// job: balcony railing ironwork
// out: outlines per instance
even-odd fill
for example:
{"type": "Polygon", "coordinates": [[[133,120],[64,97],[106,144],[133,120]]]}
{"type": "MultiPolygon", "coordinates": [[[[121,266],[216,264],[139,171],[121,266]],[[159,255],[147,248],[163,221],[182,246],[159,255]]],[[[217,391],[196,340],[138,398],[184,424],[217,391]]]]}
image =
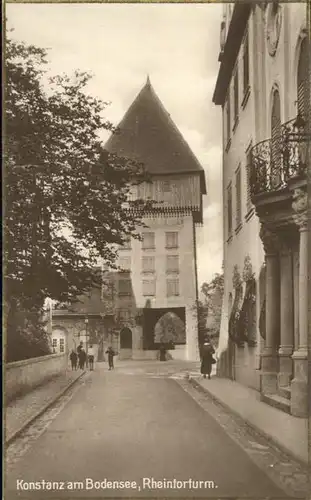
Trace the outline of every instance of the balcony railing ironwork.
{"type": "Polygon", "coordinates": [[[283,124],[280,130],[280,134],[277,138],[265,140],[257,144],[251,149],[250,182],[250,187],[251,197],[261,193],[277,191],[286,187],[290,179],[306,176],[307,166],[308,145],[307,136],[303,128],[299,123],[297,127],[297,118],[283,124]]]}

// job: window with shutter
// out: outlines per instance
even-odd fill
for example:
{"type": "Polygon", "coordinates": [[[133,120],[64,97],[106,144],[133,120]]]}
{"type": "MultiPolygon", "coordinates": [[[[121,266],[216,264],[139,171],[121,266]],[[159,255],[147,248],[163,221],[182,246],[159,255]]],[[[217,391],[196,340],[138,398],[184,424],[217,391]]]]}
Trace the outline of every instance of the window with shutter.
{"type": "Polygon", "coordinates": [[[306,121],[307,117],[307,114],[309,98],[308,87],[308,52],[307,54],[308,46],[308,42],[306,37],[302,42],[301,46],[298,66],[297,85],[297,96],[298,112],[306,121]]]}
{"type": "Polygon", "coordinates": [[[120,246],[119,250],[127,250],[131,249],[131,237],[129,236],[127,236],[123,239],[125,240],[123,244],[120,246]]]}
{"type": "Polygon", "coordinates": [[[230,237],[232,233],[232,184],[230,183],[227,189],[227,217],[228,223],[227,221],[228,233],[228,237],[230,237]]]}
{"type": "Polygon", "coordinates": [[[227,136],[227,147],[230,140],[231,134],[231,125],[230,106],[230,89],[228,92],[226,106],[226,118],[227,136]]]}
{"type": "Polygon", "coordinates": [[[166,248],[178,248],[178,232],[166,232],[166,248]]]}
{"type": "Polygon", "coordinates": [[[119,266],[123,272],[130,272],[131,268],[131,257],[129,256],[125,257],[120,257],[119,260],[119,266]]]}
{"type": "Polygon", "coordinates": [[[250,146],[246,153],[246,194],[247,192],[246,199],[246,206],[247,214],[251,209],[252,208],[251,195],[250,180],[251,174],[251,146],[250,146]]]}
{"type": "Polygon", "coordinates": [[[155,280],[143,280],[142,284],[143,292],[143,296],[155,296],[156,292],[156,284],[155,280]]]}
{"type": "Polygon", "coordinates": [[[249,84],[249,43],[248,32],[245,37],[243,48],[243,91],[244,95],[248,90],[249,84]]]}
{"type": "Polygon", "coordinates": [[[142,273],[154,273],[155,271],[155,258],[152,256],[143,256],[142,259],[142,273]]]}
{"type": "Polygon", "coordinates": [[[167,273],[178,273],[179,271],[179,259],[178,255],[167,255],[166,270],[167,273]]]}
{"type": "Polygon", "coordinates": [[[273,94],[273,101],[271,119],[271,167],[270,175],[271,183],[274,188],[278,187],[281,181],[281,120],[280,100],[280,96],[278,90],[275,90],[273,94]]]}
{"type": "Polygon", "coordinates": [[[237,229],[240,226],[241,222],[241,171],[240,167],[239,167],[236,172],[236,225],[237,229]]]}
{"type": "Polygon", "coordinates": [[[156,248],[155,247],[155,233],[153,232],[144,232],[142,235],[142,246],[143,250],[152,249],[156,248]]]}
{"type": "Polygon", "coordinates": [[[234,77],[234,124],[233,129],[235,128],[237,123],[239,111],[239,79],[238,81],[239,76],[238,71],[238,66],[237,68],[234,77]]]}
{"type": "Polygon", "coordinates": [[[119,296],[127,296],[131,295],[131,280],[129,279],[121,279],[123,280],[119,280],[119,288],[118,293],[119,291],[119,296]]]}
{"type": "Polygon", "coordinates": [[[168,297],[175,296],[179,296],[179,280],[177,279],[167,279],[167,295],[168,297]]]}

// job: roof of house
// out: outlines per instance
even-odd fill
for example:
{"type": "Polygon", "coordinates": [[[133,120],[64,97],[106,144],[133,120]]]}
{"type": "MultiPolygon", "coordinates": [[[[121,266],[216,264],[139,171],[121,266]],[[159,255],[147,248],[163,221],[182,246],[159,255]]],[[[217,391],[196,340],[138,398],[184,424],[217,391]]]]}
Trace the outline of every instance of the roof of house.
{"type": "Polygon", "coordinates": [[[119,156],[127,157],[143,163],[147,171],[151,174],[157,175],[199,173],[202,180],[202,192],[206,193],[204,170],[161,102],[154,90],[148,77],[146,83],[135,99],[118,126],[118,131],[112,134],[105,145],[106,150],[119,156]]]}

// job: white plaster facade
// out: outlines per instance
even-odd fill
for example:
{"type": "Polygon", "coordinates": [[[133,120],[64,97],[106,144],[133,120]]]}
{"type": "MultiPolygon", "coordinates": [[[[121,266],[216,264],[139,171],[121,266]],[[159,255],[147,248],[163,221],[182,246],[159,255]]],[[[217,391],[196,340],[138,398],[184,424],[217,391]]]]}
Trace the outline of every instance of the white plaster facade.
{"type": "MultiPolygon", "coordinates": [[[[222,105],[223,119],[223,211],[224,266],[225,282],[223,313],[220,336],[220,350],[226,350],[228,338],[228,320],[234,292],[232,281],[233,269],[236,264],[242,274],[245,256],[250,257],[258,286],[259,272],[264,262],[264,249],[259,235],[260,223],[254,209],[249,202],[247,165],[249,160],[248,153],[252,146],[271,137],[271,118],[274,89],[278,89],[280,96],[280,112],[282,124],[294,118],[297,114],[297,71],[301,42],[307,36],[306,3],[275,3],[255,4],[249,7],[247,22],[241,26],[241,42],[232,62],[227,56],[227,65],[232,64],[227,92],[217,96],[215,91],[214,102],[222,105]],[[239,167],[241,172],[241,215],[240,220],[236,222],[237,207],[236,172],[239,167]],[[249,85],[244,90],[244,46],[248,35],[249,52],[248,56],[249,72],[249,85]],[[234,119],[234,79],[238,71],[238,103],[237,120],[234,119]],[[228,186],[232,184],[232,230],[229,232],[228,195],[228,186]],[[228,94],[230,94],[230,125],[227,124],[227,116],[228,94]]],[[[233,358],[233,378],[241,383],[260,390],[260,355],[264,342],[259,333],[258,321],[260,310],[259,286],[257,288],[257,347],[249,347],[245,342],[244,347],[235,347],[233,358]]],[[[223,62],[229,47],[224,44],[234,16],[232,10],[242,9],[239,5],[225,4],[224,9],[224,17],[222,27],[222,51],[220,58],[223,62]]],[[[238,16],[233,21],[239,23],[238,16]]]]}

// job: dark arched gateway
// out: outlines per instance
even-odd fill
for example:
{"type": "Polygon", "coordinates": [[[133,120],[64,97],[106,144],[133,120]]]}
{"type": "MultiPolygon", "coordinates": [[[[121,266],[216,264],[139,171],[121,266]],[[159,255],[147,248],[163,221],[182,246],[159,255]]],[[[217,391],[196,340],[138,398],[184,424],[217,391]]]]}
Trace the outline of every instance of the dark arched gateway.
{"type": "Polygon", "coordinates": [[[120,332],[120,349],[132,349],[132,332],[130,328],[126,327],[124,327],[120,332]]]}

